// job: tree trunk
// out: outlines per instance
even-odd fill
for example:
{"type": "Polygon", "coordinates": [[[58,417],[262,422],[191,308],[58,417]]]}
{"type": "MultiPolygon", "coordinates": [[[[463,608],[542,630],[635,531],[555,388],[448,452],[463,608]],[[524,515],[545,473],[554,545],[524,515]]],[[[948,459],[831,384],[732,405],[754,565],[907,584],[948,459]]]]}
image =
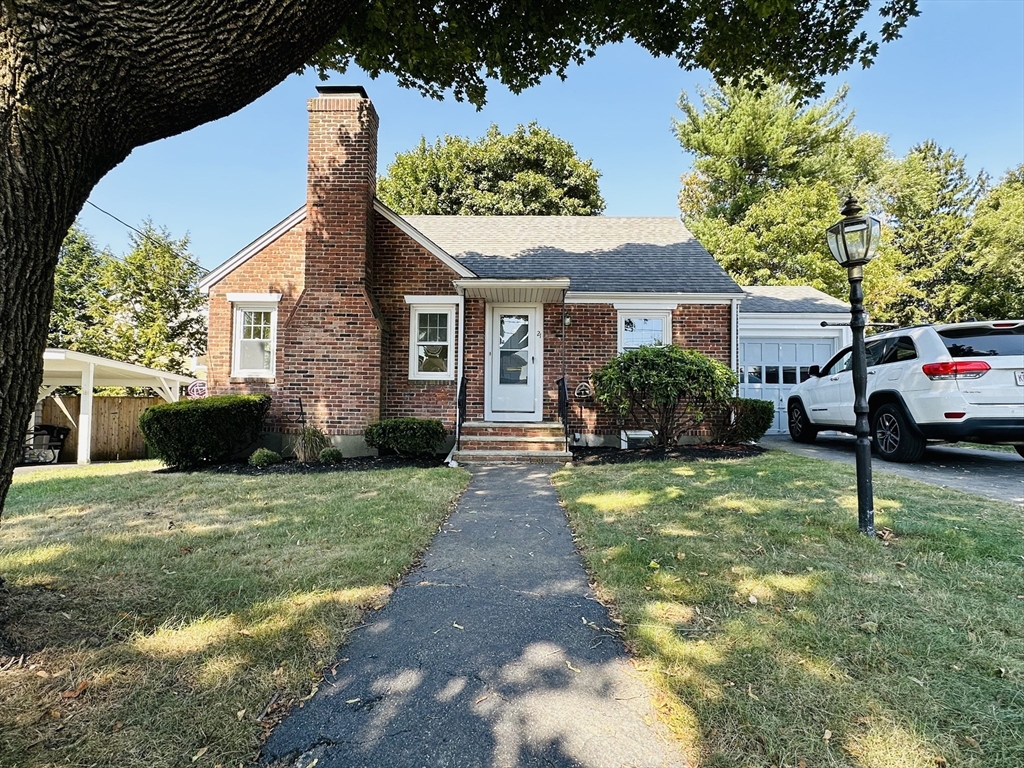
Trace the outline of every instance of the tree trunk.
{"type": "Polygon", "coordinates": [[[97,0],[61,4],[48,0],[0,1],[0,210],[0,506],[2,510],[42,378],[42,364],[53,294],[53,277],[60,244],[95,184],[137,146],[176,134],[234,112],[273,88],[327,43],[358,3],[339,0],[281,0],[256,4],[248,0],[138,0],[122,3],[97,0]]]}

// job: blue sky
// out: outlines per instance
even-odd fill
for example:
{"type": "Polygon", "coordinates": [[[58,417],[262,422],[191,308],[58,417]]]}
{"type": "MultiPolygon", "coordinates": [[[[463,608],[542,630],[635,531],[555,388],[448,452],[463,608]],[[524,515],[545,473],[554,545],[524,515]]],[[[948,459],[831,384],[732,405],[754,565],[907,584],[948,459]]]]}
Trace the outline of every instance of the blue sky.
{"type": "MultiPolygon", "coordinates": [[[[676,201],[680,175],[689,169],[690,158],[683,153],[670,128],[681,90],[696,98],[696,88],[711,84],[705,72],[685,72],[668,59],[657,59],[629,44],[605,48],[564,82],[552,77],[517,97],[495,84],[483,111],[451,100],[438,102],[398,87],[390,77],[374,80],[354,69],[329,82],[364,85],[380,116],[379,171],[383,173],[395,154],[446,133],[478,138],[492,122],[506,132],[533,119],[572,143],[580,156],[592,159],[599,170],[608,215],[678,216],[676,201]]],[[[856,112],[856,128],[889,135],[891,149],[899,155],[928,138],[965,156],[972,173],[984,169],[997,178],[1024,160],[1024,0],[921,0],[921,16],[911,21],[901,40],[882,47],[877,63],[869,70],[854,69],[828,82],[827,94],[845,81],[851,86],[847,104],[856,112]]],[[[305,200],[306,99],[316,94],[317,76],[294,75],[262,98],[232,116],[139,149],[99,183],[90,200],[136,227],[147,217],[176,236],[191,235],[191,251],[208,269],[221,262],[301,205],[305,200]]],[[[128,231],[121,225],[86,205],[79,221],[98,243],[120,253],[128,249],[128,231]]]]}

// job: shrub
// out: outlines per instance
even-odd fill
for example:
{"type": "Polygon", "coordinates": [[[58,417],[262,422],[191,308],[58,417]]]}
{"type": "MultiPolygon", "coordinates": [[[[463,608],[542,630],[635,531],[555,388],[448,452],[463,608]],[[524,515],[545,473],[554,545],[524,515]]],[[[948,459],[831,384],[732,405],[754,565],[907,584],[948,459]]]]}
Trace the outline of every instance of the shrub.
{"type": "Polygon", "coordinates": [[[668,446],[676,443],[680,436],[704,422],[706,413],[720,411],[734,392],[737,382],[735,374],[726,366],[695,350],[684,350],[674,345],[642,347],[622,353],[611,359],[594,374],[595,396],[611,412],[627,419],[631,428],[654,430],[653,443],[658,446],[668,446]]]}
{"type": "Polygon", "coordinates": [[[716,443],[735,444],[759,440],[771,426],[775,417],[775,403],[771,401],[745,398],[732,398],[728,404],[728,412],[722,422],[722,427],[715,437],[716,443]]]}
{"type": "Polygon", "coordinates": [[[203,464],[230,460],[259,438],[272,400],[268,395],[226,395],[154,405],[144,411],[139,420],[139,425],[147,443],[155,455],[169,465],[187,469],[203,464]]]}
{"type": "Polygon", "coordinates": [[[316,460],[323,450],[330,447],[330,439],[321,429],[315,426],[304,426],[299,433],[295,446],[296,457],[301,462],[308,463],[316,460]]]}
{"type": "Polygon", "coordinates": [[[250,455],[248,462],[250,466],[259,467],[265,467],[282,461],[282,456],[278,453],[267,448],[259,448],[250,455]]]}
{"type": "Polygon", "coordinates": [[[446,436],[446,430],[439,420],[408,418],[393,418],[376,423],[367,427],[364,434],[367,444],[371,447],[386,450],[392,450],[402,455],[427,455],[435,453],[441,446],[446,436]]]}
{"type": "Polygon", "coordinates": [[[340,449],[332,447],[327,447],[321,451],[318,457],[319,461],[324,464],[337,464],[341,463],[344,457],[342,452],[340,449]]]}

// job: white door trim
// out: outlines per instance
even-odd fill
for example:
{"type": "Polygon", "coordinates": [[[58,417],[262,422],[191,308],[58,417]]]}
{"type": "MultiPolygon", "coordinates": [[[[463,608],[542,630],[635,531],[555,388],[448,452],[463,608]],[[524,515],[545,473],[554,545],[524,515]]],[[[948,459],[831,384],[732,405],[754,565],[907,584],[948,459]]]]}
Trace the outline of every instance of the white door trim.
{"type": "Polygon", "coordinates": [[[488,304],[485,319],[484,415],[486,421],[525,422],[543,422],[543,356],[544,348],[543,303],[503,303],[501,304],[488,304]],[[496,357],[494,351],[495,315],[502,311],[513,311],[531,308],[536,327],[531,329],[534,348],[534,410],[530,412],[505,412],[495,413],[492,409],[492,390],[495,374],[496,357]]]}

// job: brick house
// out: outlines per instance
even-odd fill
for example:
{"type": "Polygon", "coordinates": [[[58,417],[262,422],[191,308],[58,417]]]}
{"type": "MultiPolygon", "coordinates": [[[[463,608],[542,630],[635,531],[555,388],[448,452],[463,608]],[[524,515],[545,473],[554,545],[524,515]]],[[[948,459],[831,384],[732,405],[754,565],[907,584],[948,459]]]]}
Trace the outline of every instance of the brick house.
{"type": "Polygon", "coordinates": [[[277,436],[296,432],[300,398],[308,421],[324,429],[348,455],[366,451],[363,428],[382,418],[409,416],[441,419],[452,435],[462,422],[462,460],[528,450],[534,458],[564,458],[563,424],[559,419],[559,380],[565,380],[569,403],[565,428],[572,438],[591,444],[619,443],[622,425],[582,391],[592,372],[617,352],[646,343],[670,342],[708,354],[735,369],[738,365],[738,307],[745,294],[676,218],[401,216],[375,199],[378,116],[361,87],[321,86],[310,101],[307,203],[205,277],[200,288],[209,295],[208,389],[213,394],[264,392],[273,396],[270,428],[277,436]],[[459,406],[460,381],[464,390],[464,413],[459,406]]]}

